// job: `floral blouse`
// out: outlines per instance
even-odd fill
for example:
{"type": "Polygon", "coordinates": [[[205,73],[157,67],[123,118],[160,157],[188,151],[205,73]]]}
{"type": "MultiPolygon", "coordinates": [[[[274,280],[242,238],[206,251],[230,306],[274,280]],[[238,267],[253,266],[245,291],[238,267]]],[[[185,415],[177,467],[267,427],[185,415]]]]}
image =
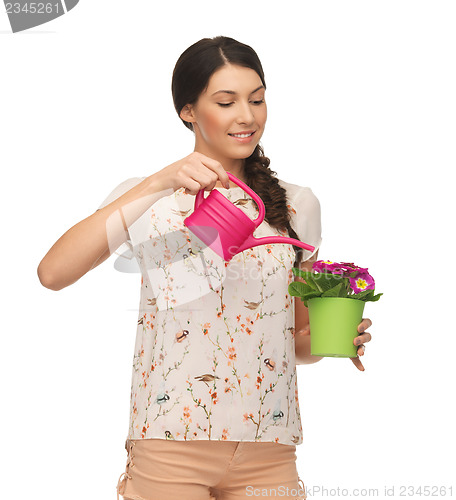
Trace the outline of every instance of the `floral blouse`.
{"type": "MultiPolygon", "coordinates": [[[[288,294],[288,285],[295,280],[292,271],[296,252],[291,244],[270,244],[257,246],[236,254],[228,263],[203,243],[184,225],[184,221],[194,210],[195,197],[181,188],[158,200],[128,228],[129,238],[117,251],[118,256],[115,266],[119,271],[141,273],[140,302],[133,359],[129,429],[127,439],[146,439],[258,441],[295,445],[303,443],[298,394],[294,339],[294,298],[288,294]]],[[[319,201],[310,188],[288,183],[279,179],[279,184],[287,190],[287,202],[291,215],[291,224],[301,241],[316,247],[314,252],[303,250],[303,260],[310,258],[321,245],[321,215],[319,201]]],[[[229,189],[214,187],[254,220],[258,214],[257,206],[249,195],[238,186],[229,189]]],[[[104,207],[146,178],[135,177],[126,180],[116,187],[99,207],[104,207]]],[[[254,232],[255,238],[274,235],[289,236],[287,231],[279,231],[263,221],[254,232]]]]}

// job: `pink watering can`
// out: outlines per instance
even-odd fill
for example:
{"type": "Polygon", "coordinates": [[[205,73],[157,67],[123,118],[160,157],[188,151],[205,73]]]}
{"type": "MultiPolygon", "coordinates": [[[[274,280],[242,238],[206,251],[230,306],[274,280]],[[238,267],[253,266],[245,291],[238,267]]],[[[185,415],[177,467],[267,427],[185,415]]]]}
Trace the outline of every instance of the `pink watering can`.
{"type": "Polygon", "coordinates": [[[260,245],[274,243],[291,244],[313,252],[315,247],[295,239],[281,236],[274,236],[255,238],[253,234],[256,228],[264,221],[265,209],[263,201],[250,187],[233,175],[227,172],[229,178],[251,196],[258,206],[259,213],[257,218],[252,220],[242,211],[217,190],[213,189],[205,199],[203,188],[196,194],[194,212],[184,220],[184,224],[205,244],[226,261],[230,261],[233,256],[247,249],[260,245]]]}

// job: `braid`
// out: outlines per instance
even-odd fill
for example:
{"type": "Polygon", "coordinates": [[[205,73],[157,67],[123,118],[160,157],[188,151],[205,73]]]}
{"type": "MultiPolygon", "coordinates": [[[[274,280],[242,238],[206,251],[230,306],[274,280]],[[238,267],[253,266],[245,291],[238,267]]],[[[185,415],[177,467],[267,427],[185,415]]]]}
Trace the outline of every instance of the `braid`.
{"type": "MultiPolygon", "coordinates": [[[[264,203],[265,207],[265,220],[270,226],[280,230],[287,230],[290,237],[299,240],[299,237],[290,225],[290,214],[288,207],[287,192],[279,183],[276,172],[269,169],[270,159],[264,155],[263,147],[258,144],[251,156],[245,159],[243,173],[245,179],[245,183],[260,196],[264,203]]],[[[302,254],[303,248],[293,245],[295,252],[295,256],[294,267],[298,267],[302,254]]]]}

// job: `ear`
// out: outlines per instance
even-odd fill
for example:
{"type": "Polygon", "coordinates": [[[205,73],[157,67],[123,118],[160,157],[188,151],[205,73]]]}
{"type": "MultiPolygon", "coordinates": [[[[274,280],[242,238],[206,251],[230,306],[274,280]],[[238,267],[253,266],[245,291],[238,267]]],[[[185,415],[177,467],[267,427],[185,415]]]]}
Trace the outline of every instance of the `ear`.
{"type": "Polygon", "coordinates": [[[190,122],[195,122],[196,120],[194,115],[193,106],[190,104],[186,104],[182,109],[179,116],[185,121],[190,122]]]}

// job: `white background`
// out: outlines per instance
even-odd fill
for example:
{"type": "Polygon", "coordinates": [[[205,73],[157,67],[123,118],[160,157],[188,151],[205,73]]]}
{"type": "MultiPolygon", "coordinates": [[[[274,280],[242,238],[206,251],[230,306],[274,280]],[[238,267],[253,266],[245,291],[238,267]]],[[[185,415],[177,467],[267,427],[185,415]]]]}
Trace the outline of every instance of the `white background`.
{"type": "Polygon", "coordinates": [[[69,287],[58,292],[45,289],[37,278],[36,267],[50,247],[66,230],[93,213],[113,188],[126,178],[152,174],[193,151],[193,134],[183,126],[173,107],[170,85],[175,61],[187,47],[202,38],[225,34],[253,47],[262,61],[267,85],[268,122],[261,142],[274,170],[282,180],[311,187],[322,207],[322,259],[353,262],[369,269],[376,281],[376,292],[384,292],[379,302],[366,304],[364,316],[373,320],[361,373],[349,359],[327,358],[316,364],[298,366],[299,396],[305,443],[297,447],[298,472],[315,499],[338,495],[330,488],[378,488],[382,498],[384,486],[395,486],[398,499],[401,486],[452,486],[456,496],[454,473],[454,331],[453,238],[456,111],[455,4],[449,1],[214,2],[82,1],[72,11],[51,23],[12,35],[5,12],[0,13],[0,140],[3,289],[1,324],[1,498],[115,499],[117,479],[125,469],[131,373],[141,275],[118,273],[113,266],[116,255],[69,287]],[[316,494],[316,487],[329,488],[325,495],[316,494]]]}

